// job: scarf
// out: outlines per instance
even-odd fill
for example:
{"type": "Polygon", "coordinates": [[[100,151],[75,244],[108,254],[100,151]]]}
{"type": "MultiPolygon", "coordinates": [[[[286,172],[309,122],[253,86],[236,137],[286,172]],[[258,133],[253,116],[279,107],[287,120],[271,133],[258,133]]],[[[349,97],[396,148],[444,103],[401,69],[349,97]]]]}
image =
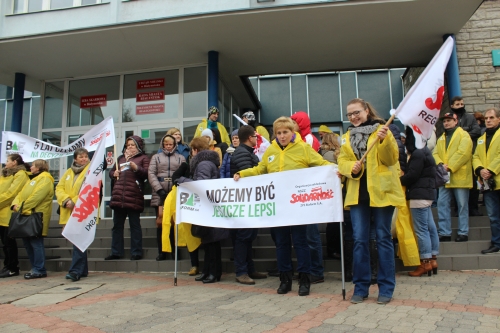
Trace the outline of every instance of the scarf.
{"type": "Polygon", "coordinates": [[[208,125],[207,128],[210,129],[215,129],[219,128],[217,126],[217,122],[218,121],[214,122],[209,119],[206,121],[208,121],[208,125]]]}
{"type": "Polygon", "coordinates": [[[75,175],[77,175],[82,172],[87,165],[88,163],[84,165],[83,166],[78,164],[75,162],[72,163],[71,168],[75,175]]]}
{"type": "Polygon", "coordinates": [[[367,150],[367,145],[369,136],[378,129],[380,123],[369,120],[357,127],[353,127],[349,129],[350,133],[350,141],[351,147],[358,160],[362,157],[367,150]]]}

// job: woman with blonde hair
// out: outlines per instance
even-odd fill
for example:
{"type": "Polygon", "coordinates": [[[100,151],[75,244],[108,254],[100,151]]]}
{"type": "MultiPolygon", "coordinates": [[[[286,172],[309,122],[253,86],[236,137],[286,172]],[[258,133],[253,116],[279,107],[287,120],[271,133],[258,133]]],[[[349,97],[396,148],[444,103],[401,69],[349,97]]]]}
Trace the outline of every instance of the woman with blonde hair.
{"type": "Polygon", "coordinates": [[[19,275],[18,247],[15,239],[8,237],[8,231],[11,214],[11,205],[15,197],[23,187],[29,180],[28,171],[29,165],[25,164],[22,158],[19,154],[12,154],[7,157],[5,168],[1,171],[0,184],[0,240],[2,241],[5,258],[4,259],[4,266],[0,273],[0,278],[10,277],[19,275]]]}
{"type": "Polygon", "coordinates": [[[351,303],[361,303],[368,296],[371,278],[369,242],[370,236],[370,220],[374,222],[379,260],[377,282],[379,288],[378,303],[383,305],[391,301],[395,286],[395,274],[394,249],[392,241],[391,228],[392,217],[395,206],[402,206],[406,204],[404,195],[399,178],[399,152],[397,143],[392,133],[370,104],[361,99],[357,98],[350,101],[347,106],[347,117],[352,124],[342,138],[342,144],[340,154],[338,158],[339,172],[347,178],[347,192],[344,203],[345,208],[349,207],[352,221],[354,245],[353,258],[353,282],[355,286],[354,293],[351,299],[351,303]],[[368,147],[373,144],[373,148],[368,153],[368,147]],[[361,161],[366,152],[366,159],[361,161]]]}
{"type": "Polygon", "coordinates": [[[23,187],[12,202],[12,210],[16,212],[22,207],[22,215],[31,215],[33,211],[43,213],[43,228],[41,237],[35,237],[23,238],[23,242],[27,252],[32,268],[30,272],[24,275],[24,279],[34,279],[47,277],[45,265],[45,260],[44,237],[47,236],[52,210],[52,202],[54,194],[54,180],[49,172],[49,164],[44,160],[38,159],[33,161],[30,169],[32,174],[31,181],[25,183],[23,187]]]}
{"type": "MultiPolygon", "coordinates": [[[[234,174],[234,179],[236,182],[239,178],[271,173],[332,164],[325,160],[308,144],[304,142],[295,130],[295,125],[291,118],[285,117],[279,117],[273,124],[273,131],[276,137],[264,154],[261,161],[258,165],[252,168],[246,169],[234,174]]],[[[307,239],[307,225],[293,225],[274,228],[275,232],[278,269],[280,273],[280,285],[277,291],[278,294],[285,294],[291,291],[292,277],[292,266],[291,255],[292,241],[297,258],[297,270],[299,273],[299,287],[298,296],[304,296],[309,295],[311,281],[310,277],[311,271],[311,259],[310,250],[307,239]]]]}
{"type": "MultiPolygon", "coordinates": [[[[182,155],[185,159],[187,161],[189,157],[190,151],[189,145],[184,142],[183,139],[182,135],[179,129],[177,128],[172,128],[168,130],[166,134],[169,135],[173,136],[175,138],[177,147],[176,148],[176,152],[182,155]]],[[[162,149],[159,149],[158,153],[160,153],[162,149]]]]}

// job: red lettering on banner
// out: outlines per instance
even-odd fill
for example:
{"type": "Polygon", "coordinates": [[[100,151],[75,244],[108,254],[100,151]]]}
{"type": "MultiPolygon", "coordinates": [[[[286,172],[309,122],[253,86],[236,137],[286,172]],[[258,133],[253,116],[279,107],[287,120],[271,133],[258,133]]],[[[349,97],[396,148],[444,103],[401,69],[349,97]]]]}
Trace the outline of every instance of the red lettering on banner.
{"type": "Polygon", "coordinates": [[[431,110],[440,110],[441,108],[442,103],[444,95],[444,86],[442,86],[438,88],[436,96],[436,101],[434,102],[432,98],[428,98],[425,100],[425,104],[428,109],[431,110]]]}
{"type": "Polygon", "coordinates": [[[311,189],[310,193],[294,194],[292,194],[292,200],[290,200],[290,203],[293,204],[299,202],[304,202],[317,201],[331,199],[335,196],[334,195],[333,190],[330,189],[324,192],[321,187],[317,187],[312,189],[311,189]]]}
{"type": "Polygon", "coordinates": [[[101,179],[96,187],[94,187],[90,184],[86,185],[80,192],[78,205],[75,208],[73,215],[79,221],[77,222],[82,222],[88,218],[94,211],[98,207],[99,199],[99,195],[100,187],[102,182],[101,179]]]}

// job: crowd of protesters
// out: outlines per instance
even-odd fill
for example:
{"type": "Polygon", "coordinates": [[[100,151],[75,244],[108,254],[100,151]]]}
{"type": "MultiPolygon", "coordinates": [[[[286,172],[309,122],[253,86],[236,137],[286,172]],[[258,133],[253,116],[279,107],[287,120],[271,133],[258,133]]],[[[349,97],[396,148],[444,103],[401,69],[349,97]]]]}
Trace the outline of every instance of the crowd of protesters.
{"type": "MultiPolygon", "coordinates": [[[[410,209],[420,264],[409,276],[437,275],[439,243],[452,240],[451,216],[454,206],[458,219],[458,230],[454,242],[468,242],[469,216],[481,215],[477,205],[482,192],[492,231],[491,246],[481,252],[485,254],[500,252],[500,192],[497,183],[500,179],[500,141],[499,137],[500,111],[494,108],[473,115],[465,112],[463,97],[453,97],[450,110],[441,117],[444,133],[430,139],[425,147],[417,148],[412,128],[408,127],[401,134],[395,125],[387,125],[370,103],[358,98],[348,102],[346,116],[351,124],[341,138],[324,125],[319,127],[320,141],[311,133],[311,123],[307,113],[300,111],[289,117],[280,117],[273,124],[272,137],[256,120],[254,113],[249,111],[241,116],[246,124],[228,135],[224,126],[218,122],[219,109],[211,107],[206,118],[197,126],[195,137],[189,145],[183,142],[180,130],[172,127],[161,139],[158,151],[150,159],[146,153],[143,139],[135,135],[127,138],[120,155],[109,173],[112,183],[110,207],[114,210],[113,219],[111,254],[104,260],[116,260],[124,257],[124,223],[128,216],[131,235],[131,260],[141,260],[143,255],[140,215],[144,208],[144,187],[147,180],[153,189],[151,204],[155,209],[157,229],[158,261],[166,260],[167,255],[162,244],[163,205],[173,186],[187,182],[209,179],[232,178],[236,181],[244,177],[325,165],[338,165],[338,175],[343,181],[344,213],[343,238],[338,223],[328,223],[326,227],[326,257],[341,259],[341,239],[344,239],[345,278],[355,284],[351,303],[360,303],[368,297],[370,284],[377,284],[379,289],[378,304],[390,303],[396,285],[393,237],[391,227],[399,206],[410,209]],[[261,159],[254,153],[259,140],[269,141],[269,146],[261,159]],[[430,208],[437,199],[438,217],[437,228],[430,208]],[[272,155],[280,163],[267,163],[272,155]]],[[[54,181],[44,160],[35,160],[30,168],[17,153],[8,156],[0,178],[0,237],[5,255],[4,266],[0,274],[1,278],[19,275],[17,242],[8,236],[9,219],[14,210],[24,213],[43,212],[43,237],[23,238],[32,269],[24,275],[25,280],[47,277],[43,239],[47,234],[54,192],[54,181]]],[[[324,282],[322,245],[318,224],[270,228],[275,245],[280,283],[277,292],[282,295],[291,291],[294,272],[291,258],[293,245],[297,258],[299,296],[309,295],[312,284],[324,282]]],[[[199,269],[198,248],[190,253],[192,267],[189,274],[205,284],[220,281],[222,273],[221,241],[229,237],[233,243],[236,281],[243,284],[255,284],[254,280],[268,277],[254,268],[252,243],[257,238],[257,229],[204,228],[201,242],[204,251],[204,267],[199,269]]],[[[64,174],[55,189],[61,224],[66,224],[78,200],[78,195],[90,162],[88,151],[82,148],[75,151],[72,165],[64,174]]],[[[76,281],[88,275],[87,254],[74,247],[72,262],[66,278],[76,281]]],[[[170,243],[174,243],[172,229],[170,243]]]]}

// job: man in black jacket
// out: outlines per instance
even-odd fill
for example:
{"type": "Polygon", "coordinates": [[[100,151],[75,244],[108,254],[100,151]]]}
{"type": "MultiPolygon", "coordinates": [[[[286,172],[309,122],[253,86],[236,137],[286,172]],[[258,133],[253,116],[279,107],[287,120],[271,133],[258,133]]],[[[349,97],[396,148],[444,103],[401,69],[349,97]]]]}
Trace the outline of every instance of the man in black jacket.
{"type": "MultiPolygon", "coordinates": [[[[473,114],[467,113],[464,106],[464,102],[463,97],[459,96],[454,96],[451,101],[450,106],[452,110],[458,117],[458,126],[468,132],[473,142],[472,154],[474,154],[477,143],[477,139],[481,136],[481,129],[478,124],[473,114]]],[[[478,178],[473,174],[473,182],[471,190],[469,192],[469,200],[468,204],[469,208],[469,216],[482,216],[478,209],[479,189],[478,191],[476,183],[478,178]]]]}
{"type": "MultiPolygon", "coordinates": [[[[252,285],[256,283],[253,279],[262,279],[267,277],[266,275],[255,271],[252,255],[252,243],[257,235],[258,229],[243,228],[245,229],[232,229],[232,235],[234,242],[234,260],[236,277],[236,281],[243,284],[247,284],[252,285]]],[[[230,164],[230,174],[232,178],[236,172],[253,167],[259,163],[259,159],[254,153],[254,147],[257,143],[257,137],[255,133],[255,129],[251,126],[245,125],[238,130],[238,135],[240,144],[233,153],[230,164]]]]}

